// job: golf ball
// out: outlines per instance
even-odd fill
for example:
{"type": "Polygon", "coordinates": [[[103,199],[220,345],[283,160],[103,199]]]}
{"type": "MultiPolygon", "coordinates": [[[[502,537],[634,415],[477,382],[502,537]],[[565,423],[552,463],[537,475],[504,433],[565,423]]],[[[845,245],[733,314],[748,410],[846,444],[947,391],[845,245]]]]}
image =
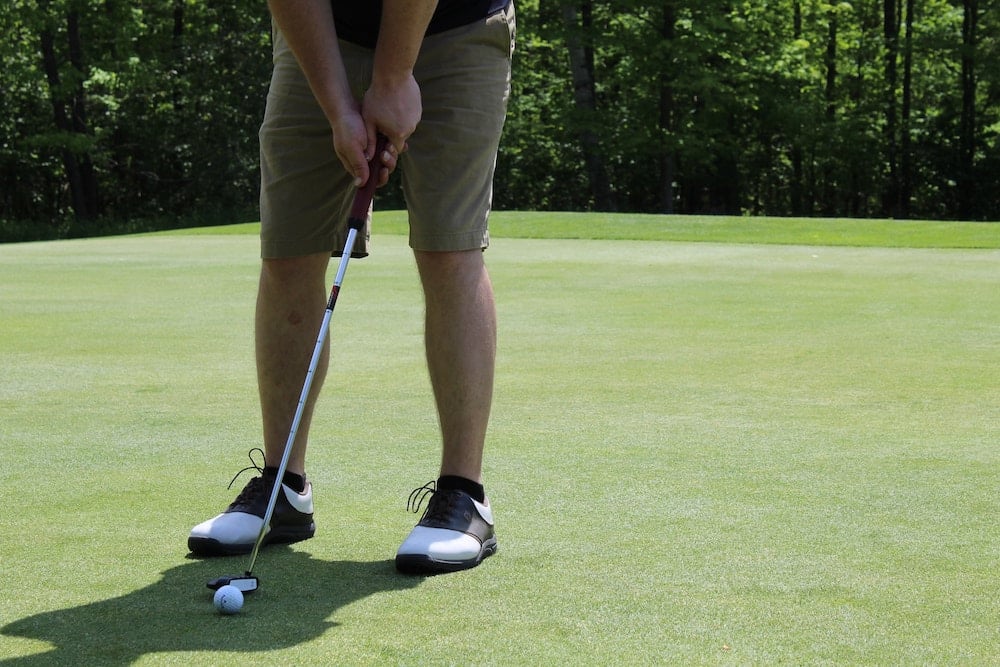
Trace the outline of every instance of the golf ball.
{"type": "Polygon", "coordinates": [[[241,591],[233,585],[226,585],[219,588],[214,595],[214,604],[217,610],[223,614],[237,614],[241,609],[244,601],[244,597],[241,591]]]}

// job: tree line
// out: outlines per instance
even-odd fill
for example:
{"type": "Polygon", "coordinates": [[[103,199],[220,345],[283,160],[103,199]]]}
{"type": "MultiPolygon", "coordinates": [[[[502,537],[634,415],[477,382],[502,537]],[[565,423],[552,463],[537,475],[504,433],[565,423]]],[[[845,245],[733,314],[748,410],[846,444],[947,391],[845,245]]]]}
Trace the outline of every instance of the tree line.
{"type": "MultiPolygon", "coordinates": [[[[517,51],[508,120],[497,168],[496,208],[995,220],[1000,216],[1000,11],[980,0],[873,0],[837,1],[627,0],[520,0],[517,4],[517,51]]],[[[0,7],[3,87],[0,91],[0,221],[39,236],[89,232],[113,221],[219,219],[253,215],[258,188],[256,131],[262,116],[270,68],[270,21],[264,0],[218,3],[196,0],[9,0],[0,7]]],[[[401,194],[391,189],[382,195],[384,205],[402,205],[401,194]]]]}

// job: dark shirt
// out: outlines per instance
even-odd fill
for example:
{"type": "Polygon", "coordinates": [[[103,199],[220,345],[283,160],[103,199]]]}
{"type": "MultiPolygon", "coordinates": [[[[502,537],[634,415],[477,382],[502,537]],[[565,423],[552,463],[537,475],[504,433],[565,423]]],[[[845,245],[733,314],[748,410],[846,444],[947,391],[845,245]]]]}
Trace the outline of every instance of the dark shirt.
{"type": "MultiPolygon", "coordinates": [[[[374,48],[377,41],[382,5],[381,0],[331,0],[338,37],[347,41],[369,48],[374,48]]],[[[497,13],[506,7],[511,0],[439,0],[426,32],[430,35],[472,23],[497,13]]]]}

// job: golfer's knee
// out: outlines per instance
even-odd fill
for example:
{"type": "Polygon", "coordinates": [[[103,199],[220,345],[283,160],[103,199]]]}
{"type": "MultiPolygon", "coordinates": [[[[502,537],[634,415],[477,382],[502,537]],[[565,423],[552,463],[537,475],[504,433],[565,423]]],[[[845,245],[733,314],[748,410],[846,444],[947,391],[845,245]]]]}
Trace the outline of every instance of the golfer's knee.
{"type": "Polygon", "coordinates": [[[264,258],[261,265],[261,283],[279,288],[284,285],[302,285],[324,279],[329,259],[329,254],[321,253],[310,255],[280,258],[264,258]]]}
{"type": "Polygon", "coordinates": [[[415,256],[417,264],[422,276],[427,277],[444,277],[460,275],[464,272],[479,272],[484,266],[483,254],[481,250],[435,252],[415,251],[415,256]]]}

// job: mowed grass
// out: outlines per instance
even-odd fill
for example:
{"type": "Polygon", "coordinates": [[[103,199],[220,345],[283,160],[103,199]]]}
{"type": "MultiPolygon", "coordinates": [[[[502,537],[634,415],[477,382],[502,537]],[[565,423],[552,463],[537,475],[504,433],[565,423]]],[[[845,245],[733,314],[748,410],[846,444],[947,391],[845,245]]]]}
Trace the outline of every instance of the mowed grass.
{"type": "MultiPolygon", "coordinates": [[[[506,238],[673,241],[700,242],[919,248],[1000,248],[1000,223],[842,219],[748,217],[556,212],[527,212],[499,211],[492,214],[490,225],[494,236],[506,238]]],[[[407,234],[406,211],[379,212],[376,231],[381,234],[407,234]]],[[[234,234],[257,233],[257,222],[156,233],[163,234],[234,234]]]]}
{"type": "MultiPolygon", "coordinates": [[[[437,473],[436,423],[423,363],[420,295],[411,256],[391,214],[377,214],[372,258],[351,263],[333,322],[333,364],[314,424],[310,461],[319,530],[313,541],[263,552],[257,568],[263,587],[234,618],[216,614],[205,580],[244,569],[247,559],[187,560],[186,532],[233,499],[226,486],[260,440],[251,332],[259,250],[253,234],[188,233],[0,246],[0,440],[3,444],[0,527],[0,659],[4,665],[451,664],[996,664],[1000,662],[1000,258],[995,225],[980,249],[629,240],[521,239],[496,228],[488,259],[497,294],[501,325],[496,396],[487,463],[487,485],[497,512],[501,552],[476,570],[429,579],[395,575],[390,558],[417,517],[404,511],[407,494],[437,473]]],[[[586,237],[604,218],[584,216],[577,236],[586,237]]]]}

